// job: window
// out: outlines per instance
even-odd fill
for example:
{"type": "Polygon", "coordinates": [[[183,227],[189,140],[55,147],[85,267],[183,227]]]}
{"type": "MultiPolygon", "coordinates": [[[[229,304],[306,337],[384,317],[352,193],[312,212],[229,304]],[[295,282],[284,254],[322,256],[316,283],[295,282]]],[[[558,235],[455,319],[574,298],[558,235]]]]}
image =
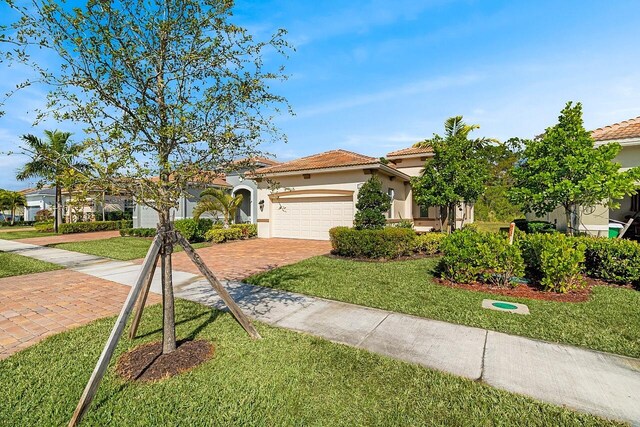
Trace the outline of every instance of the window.
{"type": "Polygon", "coordinates": [[[124,211],[127,212],[133,212],[134,210],[135,205],[134,200],[130,199],[125,199],[124,202],[124,211]]]}
{"type": "Polygon", "coordinates": [[[429,206],[420,206],[420,210],[419,215],[421,218],[429,218],[429,206]]]}

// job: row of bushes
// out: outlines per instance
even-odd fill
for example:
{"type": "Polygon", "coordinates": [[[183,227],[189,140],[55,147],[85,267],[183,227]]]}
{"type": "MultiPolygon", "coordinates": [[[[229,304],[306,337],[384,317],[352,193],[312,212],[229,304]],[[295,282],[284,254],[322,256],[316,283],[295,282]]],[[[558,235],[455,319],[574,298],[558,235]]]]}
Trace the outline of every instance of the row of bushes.
{"type": "Polygon", "coordinates": [[[120,220],[118,221],[102,221],[84,222],[64,223],[59,225],[59,232],[63,234],[67,234],[102,231],[115,230],[126,228],[131,228],[133,225],[132,221],[128,220],[120,220]]]}
{"type": "MultiPolygon", "coordinates": [[[[225,228],[220,224],[212,224],[212,221],[208,219],[201,219],[197,222],[192,219],[181,220],[175,221],[175,227],[188,241],[192,243],[204,241],[210,241],[216,243],[222,243],[227,241],[251,238],[257,236],[257,226],[254,224],[232,224],[229,228],[225,228]]],[[[120,235],[124,237],[154,237],[157,231],[155,228],[129,228],[120,230],[120,235]]]]}
{"type": "Polygon", "coordinates": [[[35,221],[15,221],[13,224],[9,221],[0,221],[0,228],[5,227],[19,227],[30,226],[34,225],[35,221]]]}
{"type": "Polygon", "coordinates": [[[566,292],[584,285],[584,276],[624,284],[640,282],[640,244],[632,241],[589,237],[569,237],[559,233],[519,235],[514,245],[509,245],[505,237],[497,234],[480,232],[471,228],[456,231],[446,238],[441,247],[443,254],[439,269],[443,278],[462,283],[476,281],[503,286],[509,285],[514,277],[526,277],[540,284],[547,290],[559,292],[566,292]]]}
{"type": "Polygon", "coordinates": [[[439,251],[440,244],[445,235],[441,233],[427,233],[419,235],[412,229],[399,227],[388,227],[381,229],[358,229],[347,227],[334,227],[329,232],[334,254],[347,257],[381,259],[393,259],[418,253],[433,255],[439,251]]]}

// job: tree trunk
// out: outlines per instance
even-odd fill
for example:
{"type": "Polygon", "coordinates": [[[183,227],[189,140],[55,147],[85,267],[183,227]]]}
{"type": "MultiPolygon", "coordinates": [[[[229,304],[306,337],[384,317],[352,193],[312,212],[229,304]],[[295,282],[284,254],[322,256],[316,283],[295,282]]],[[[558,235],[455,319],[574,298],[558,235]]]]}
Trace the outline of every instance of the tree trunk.
{"type": "Polygon", "coordinates": [[[456,230],[456,207],[455,203],[449,203],[448,207],[449,234],[456,230]]]}
{"type": "MultiPolygon", "coordinates": [[[[165,234],[163,241],[161,256],[162,289],[163,307],[163,354],[167,354],[173,352],[176,348],[175,321],[175,314],[174,297],[172,283],[172,261],[173,241],[165,234]]],[[[160,230],[165,233],[171,229],[169,210],[161,217],[160,230]]]]}
{"type": "Polygon", "coordinates": [[[60,189],[58,183],[56,183],[55,186],[54,207],[54,232],[58,234],[59,228],[60,212],[59,208],[60,202],[60,189]]]}
{"type": "Polygon", "coordinates": [[[573,234],[573,226],[571,216],[571,205],[565,205],[564,207],[565,211],[566,225],[566,234],[570,236],[574,235],[573,234]]]}
{"type": "Polygon", "coordinates": [[[15,225],[15,216],[16,206],[14,205],[12,205],[11,210],[11,224],[12,226],[15,225]]]}

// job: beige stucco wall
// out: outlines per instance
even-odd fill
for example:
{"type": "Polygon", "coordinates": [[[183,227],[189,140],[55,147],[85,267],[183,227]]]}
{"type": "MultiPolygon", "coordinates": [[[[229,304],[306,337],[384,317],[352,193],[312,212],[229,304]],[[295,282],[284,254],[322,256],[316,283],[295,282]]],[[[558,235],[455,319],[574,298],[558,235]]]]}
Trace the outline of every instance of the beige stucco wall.
{"type": "Polygon", "coordinates": [[[419,176],[424,168],[425,162],[424,158],[406,158],[399,162],[396,160],[391,160],[394,162],[396,169],[397,169],[410,176],[419,176]]]}
{"type": "MultiPolygon", "coordinates": [[[[272,209],[278,209],[277,202],[273,202],[270,197],[273,193],[284,193],[290,191],[305,191],[310,192],[301,197],[318,197],[313,191],[323,192],[334,190],[352,192],[354,207],[357,200],[358,188],[372,176],[363,170],[352,170],[347,171],[316,173],[311,173],[309,178],[305,179],[302,173],[294,175],[275,177],[271,179],[278,182],[278,188],[272,192],[266,179],[258,183],[258,203],[260,207],[260,201],[264,201],[263,208],[258,210],[258,237],[272,237],[270,217],[272,209]]],[[[411,218],[411,189],[409,183],[398,177],[391,177],[382,173],[378,173],[385,193],[392,188],[394,192],[394,199],[392,205],[392,219],[411,218]]],[[[321,195],[320,197],[332,197],[331,192],[321,195]]]]}
{"type": "Polygon", "coordinates": [[[619,154],[615,159],[616,162],[620,163],[621,167],[624,169],[640,166],[640,145],[628,146],[623,145],[621,150],[619,154]]]}

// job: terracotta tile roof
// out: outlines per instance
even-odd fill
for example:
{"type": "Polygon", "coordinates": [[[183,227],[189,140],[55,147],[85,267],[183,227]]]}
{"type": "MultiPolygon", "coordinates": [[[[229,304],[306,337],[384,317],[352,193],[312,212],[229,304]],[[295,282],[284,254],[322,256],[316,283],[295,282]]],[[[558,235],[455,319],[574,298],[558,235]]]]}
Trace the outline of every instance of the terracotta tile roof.
{"type": "Polygon", "coordinates": [[[640,117],[636,117],[625,121],[593,130],[591,134],[595,141],[618,140],[632,138],[640,138],[640,117]]]}
{"type": "Polygon", "coordinates": [[[320,169],[324,169],[354,166],[378,164],[380,160],[375,158],[344,150],[338,149],[300,158],[287,162],[255,170],[255,174],[264,174],[320,169]]]}
{"type": "Polygon", "coordinates": [[[257,157],[246,158],[242,158],[232,162],[237,165],[246,166],[255,166],[259,164],[268,166],[273,166],[281,163],[276,160],[264,157],[256,156],[257,157]]]}
{"type": "Polygon", "coordinates": [[[410,155],[423,154],[432,153],[433,151],[431,147],[411,147],[391,152],[387,154],[387,157],[405,156],[410,155]]]}

